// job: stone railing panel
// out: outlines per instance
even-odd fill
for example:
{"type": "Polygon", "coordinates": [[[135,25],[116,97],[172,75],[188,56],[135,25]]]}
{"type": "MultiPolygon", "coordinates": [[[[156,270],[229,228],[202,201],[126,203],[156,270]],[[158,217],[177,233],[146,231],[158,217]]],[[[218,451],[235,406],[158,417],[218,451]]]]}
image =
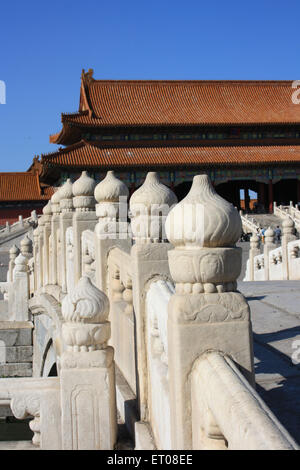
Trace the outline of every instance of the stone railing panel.
{"type": "Polygon", "coordinates": [[[171,449],[171,428],[169,388],[168,365],[168,344],[167,337],[168,303],[175,291],[172,283],[160,280],[152,282],[147,293],[146,305],[147,353],[148,372],[149,382],[148,399],[149,419],[156,443],[159,449],[171,449]]]}

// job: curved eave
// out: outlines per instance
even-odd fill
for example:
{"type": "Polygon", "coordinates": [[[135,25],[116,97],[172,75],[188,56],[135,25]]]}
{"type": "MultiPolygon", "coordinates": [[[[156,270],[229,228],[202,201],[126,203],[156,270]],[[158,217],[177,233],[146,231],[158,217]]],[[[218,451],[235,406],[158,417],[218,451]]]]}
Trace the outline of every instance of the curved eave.
{"type": "Polygon", "coordinates": [[[300,164],[300,146],[295,145],[279,146],[235,146],[203,147],[188,146],[138,147],[123,147],[107,148],[83,141],[67,149],[63,149],[56,153],[47,155],[43,157],[45,172],[49,169],[60,168],[101,168],[149,167],[208,166],[256,166],[290,164],[300,164]]]}
{"type": "Polygon", "coordinates": [[[113,121],[115,122],[105,121],[100,118],[91,118],[85,115],[78,115],[74,116],[64,116],[64,126],[74,127],[84,129],[92,128],[96,129],[126,128],[130,129],[139,128],[145,128],[149,127],[154,128],[159,128],[161,127],[169,129],[173,127],[183,128],[196,127],[222,127],[257,126],[287,126],[300,125],[300,121],[281,121],[273,122],[269,120],[261,121],[250,120],[246,122],[236,121],[218,121],[180,122],[161,121],[153,122],[139,122],[113,121]]]}
{"type": "Polygon", "coordinates": [[[80,127],[75,126],[71,126],[66,123],[63,123],[63,126],[61,131],[55,134],[50,135],[49,140],[49,142],[54,144],[61,145],[71,145],[80,140],[82,132],[81,133],[80,127]]]}

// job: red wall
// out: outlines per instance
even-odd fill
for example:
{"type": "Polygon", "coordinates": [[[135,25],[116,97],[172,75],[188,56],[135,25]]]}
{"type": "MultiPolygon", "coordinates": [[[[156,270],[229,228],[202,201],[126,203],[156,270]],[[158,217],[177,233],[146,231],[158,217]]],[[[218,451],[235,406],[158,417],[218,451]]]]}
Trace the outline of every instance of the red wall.
{"type": "MultiPolygon", "coordinates": [[[[12,209],[4,208],[0,208],[0,225],[5,225],[7,220],[8,221],[10,225],[11,224],[18,221],[19,219],[19,215],[22,215],[24,219],[30,217],[31,213],[33,209],[11,208],[12,209]]],[[[37,214],[41,214],[42,212],[42,208],[35,208],[37,214]]]]}

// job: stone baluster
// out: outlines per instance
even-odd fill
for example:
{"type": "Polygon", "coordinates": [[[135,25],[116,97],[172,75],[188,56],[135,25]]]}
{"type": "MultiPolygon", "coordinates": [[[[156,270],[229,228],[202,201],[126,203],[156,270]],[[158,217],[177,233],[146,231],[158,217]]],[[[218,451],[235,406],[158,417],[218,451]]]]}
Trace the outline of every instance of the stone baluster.
{"type": "Polygon", "coordinates": [[[115,268],[113,273],[112,274],[112,297],[113,301],[119,301],[123,299],[123,293],[125,288],[120,278],[120,270],[116,268],[115,268]]]}
{"type": "Polygon", "coordinates": [[[94,258],[90,252],[89,251],[88,247],[85,247],[84,251],[82,254],[82,261],[83,271],[83,275],[85,274],[89,276],[92,281],[93,279],[95,274],[94,269],[94,258]]]}
{"type": "Polygon", "coordinates": [[[292,218],[288,216],[283,220],[282,226],[283,232],[281,239],[282,251],[282,266],[283,280],[289,280],[289,270],[288,249],[288,243],[297,239],[297,237],[295,234],[295,224],[292,218]]]}
{"type": "MultiPolygon", "coordinates": [[[[169,214],[166,224],[166,233],[174,248],[168,252],[170,271],[176,286],[176,292],[170,299],[168,309],[168,353],[171,420],[171,435],[172,449],[193,449],[193,433],[192,422],[197,422],[197,426],[203,426],[203,421],[192,418],[192,413],[191,390],[191,376],[193,365],[198,358],[207,351],[215,350],[229,355],[238,364],[248,380],[254,385],[252,335],[249,307],[243,295],[236,290],[236,282],[241,270],[242,249],[234,246],[239,239],[241,231],[241,220],[238,212],[233,206],[218,195],[206,174],[194,177],[190,192],[169,214]]],[[[217,423],[213,424],[217,438],[221,438],[217,423]]]]}
{"type": "Polygon", "coordinates": [[[65,322],[62,328],[62,336],[65,346],[65,350],[61,357],[60,379],[61,391],[62,423],[62,449],[67,450],[88,450],[113,449],[116,442],[116,433],[117,425],[113,351],[113,347],[107,346],[110,335],[110,324],[107,320],[109,311],[109,302],[107,296],[93,285],[88,277],[84,276],[80,279],[73,293],[65,296],[62,303],[62,312],[65,322]]]}
{"type": "Polygon", "coordinates": [[[20,250],[23,255],[29,260],[32,256],[32,252],[33,246],[32,240],[29,237],[27,233],[26,236],[21,240],[20,245],[20,250]]]}
{"type": "Polygon", "coordinates": [[[29,310],[28,306],[29,292],[29,279],[28,262],[28,258],[21,253],[15,258],[15,266],[13,272],[13,282],[9,284],[8,297],[8,308],[10,320],[19,321],[29,321],[29,310]]]}
{"type": "Polygon", "coordinates": [[[269,252],[276,248],[275,239],[275,233],[274,231],[270,226],[265,232],[264,254],[264,274],[265,272],[264,280],[269,280],[270,278],[270,274],[269,265],[270,267],[269,258],[269,252]]]}
{"type": "Polygon", "coordinates": [[[33,231],[33,249],[34,269],[34,291],[38,291],[40,281],[39,280],[40,268],[39,264],[40,264],[39,241],[39,230],[38,225],[33,231]]]}
{"type": "Polygon", "coordinates": [[[56,190],[51,198],[52,217],[51,220],[51,234],[52,252],[50,261],[51,265],[51,275],[50,284],[54,285],[58,284],[58,271],[57,273],[59,267],[58,262],[58,254],[57,250],[58,246],[58,232],[60,224],[60,193],[61,187],[56,190]]]}
{"type": "Polygon", "coordinates": [[[171,247],[170,243],[166,243],[163,225],[170,209],[177,201],[175,194],[167,187],[160,182],[157,173],[149,172],[142,186],[133,193],[130,199],[130,211],[132,236],[135,242],[131,249],[133,306],[136,323],[137,359],[137,365],[139,381],[139,409],[142,422],[147,420],[148,413],[147,392],[147,368],[145,326],[145,297],[144,292],[150,281],[154,279],[170,279],[170,275],[168,263],[168,251],[171,247]]]}
{"type": "Polygon", "coordinates": [[[38,221],[38,218],[36,210],[33,210],[31,213],[31,217],[32,221],[36,227],[35,223],[36,225],[38,221]]]}
{"type": "Polygon", "coordinates": [[[127,208],[127,200],[129,193],[127,186],[120,180],[116,177],[113,171],[108,171],[106,177],[96,186],[94,194],[97,202],[96,207],[96,213],[98,218],[98,222],[95,228],[95,245],[96,267],[96,285],[103,291],[108,293],[107,278],[107,259],[110,249],[115,246],[119,246],[122,249],[129,250],[130,241],[128,237],[127,208]]]}
{"type": "Polygon", "coordinates": [[[43,233],[43,286],[50,285],[50,251],[49,240],[51,233],[51,223],[52,215],[51,202],[49,201],[43,209],[43,222],[42,220],[43,233]]]}
{"type": "Polygon", "coordinates": [[[254,273],[255,269],[254,262],[255,257],[260,254],[260,239],[256,233],[253,233],[250,239],[249,261],[249,281],[254,281],[255,279],[254,273]]]}
{"type": "Polygon", "coordinates": [[[297,259],[299,256],[299,246],[294,246],[291,248],[290,255],[292,259],[297,259]]]}
{"type": "Polygon", "coordinates": [[[75,210],[73,217],[74,254],[74,276],[75,284],[78,282],[82,275],[82,252],[81,254],[82,247],[81,238],[82,232],[88,229],[93,230],[97,221],[95,210],[95,204],[94,191],[96,184],[95,180],[88,176],[87,172],[83,171],[79,179],[74,182],[72,188],[73,196],[73,203],[75,210]]]}
{"type": "Polygon", "coordinates": [[[62,292],[65,293],[67,292],[67,278],[66,274],[67,270],[67,263],[66,240],[66,232],[68,227],[72,226],[73,220],[73,197],[72,184],[71,179],[67,179],[67,181],[63,185],[60,190],[60,225],[59,225],[61,253],[61,258],[59,264],[62,292]]]}
{"type": "Polygon", "coordinates": [[[44,224],[45,226],[44,219],[44,215],[43,215],[39,218],[38,223],[38,228],[37,226],[38,234],[38,255],[39,261],[38,265],[37,288],[40,289],[43,287],[44,283],[44,224]]]}
{"type": "Polygon", "coordinates": [[[125,288],[123,292],[123,300],[125,300],[127,304],[125,309],[125,313],[130,316],[131,315],[133,314],[133,302],[132,283],[132,279],[129,277],[128,277],[125,282],[125,288]]]}
{"type": "Polygon", "coordinates": [[[8,277],[7,281],[10,282],[14,281],[13,280],[13,272],[15,265],[15,260],[20,252],[17,246],[15,245],[14,245],[10,248],[9,253],[9,262],[8,277]]]}

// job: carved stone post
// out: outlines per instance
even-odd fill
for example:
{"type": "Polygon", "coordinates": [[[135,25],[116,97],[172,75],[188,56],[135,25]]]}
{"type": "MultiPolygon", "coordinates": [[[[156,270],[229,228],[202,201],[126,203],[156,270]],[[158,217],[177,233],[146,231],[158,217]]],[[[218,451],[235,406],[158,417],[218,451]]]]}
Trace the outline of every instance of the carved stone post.
{"type": "Polygon", "coordinates": [[[32,248],[33,246],[32,241],[29,237],[27,233],[26,236],[21,240],[20,245],[20,250],[23,255],[29,260],[32,256],[32,248]]]}
{"type": "Polygon", "coordinates": [[[34,269],[34,291],[37,291],[39,287],[39,282],[40,268],[39,264],[40,264],[39,241],[39,227],[37,227],[33,232],[33,249],[34,269]]]}
{"type": "Polygon", "coordinates": [[[51,203],[50,200],[43,209],[43,223],[42,228],[43,226],[43,286],[50,284],[50,257],[49,240],[51,233],[51,222],[52,214],[51,203]]]}
{"type": "Polygon", "coordinates": [[[275,240],[274,239],[275,235],[274,231],[270,226],[265,232],[264,256],[264,264],[265,280],[269,280],[270,277],[269,272],[269,252],[274,249],[276,248],[275,240]]]}
{"type": "Polygon", "coordinates": [[[293,220],[291,217],[287,216],[284,220],[282,224],[283,232],[281,240],[282,248],[282,260],[283,280],[289,280],[289,276],[288,255],[288,243],[297,239],[297,237],[295,234],[295,225],[293,220]]]}
{"type": "Polygon", "coordinates": [[[254,233],[253,233],[250,239],[249,261],[249,281],[254,281],[254,260],[255,256],[259,255],[260,253],[260,238],[254,233]]]}
{"type": "Polygon", "coordinates": [[[74,195],[73,200],[75,211],[73,215],[73,226],[74,248],[74,274],[75,284],[78,282],[82,275],[82,257],[81,248],[82,250],[81,238],[82,232],[88,229],[93,230],[97,222],[95,210],[95,204],[94,191],[96,183],[94,179],[89,177],[86,171],[83,171],[81,177],[73,184],[72,189],[74,195]]]}
{"type": "Polygon", "coordinates": [[[13,282],[9,286],[9,306],[8,304],[10,320],[19,321],[29,321],[28,299],[29,301],[29,283],[28,262],[28,258],[21,253],[20,253],[15,260],[15,265],[13,273],[13,282]]]}
{"type": "Polygon", "coordinates": [[[168,325],[168,354],[172,441],[172,449],[192,449],[191,373],[195,360],[206,351],[215,350],[228,354],[239,366],[249,381],[254,385],[252,341],[252,334],[249,307],[243,295],[236,290],[236,281],[241,271],[241,249],[234,246],[241,234],[241,219],[236,209],[216,193],[206,175],[195,176],[189,194],[170,212],[166,224],[166,230],[168,238],[175,248],[168,252],[171,275],[176,285],[176,292],[169,301],[168,325]]]}
{"type": "Polygon", "coordinates": [[[106,346],[110,336],[110,324],[107,320],[109,309],[109,301],[105,294],[99,290],[93,285],[88,277],[82,277],[78,283],[74,292],[65,296],[62,305],[62,313],[65,320],[62,329],[62,334],[66,349],[61,358],[60,380],[61,388],[62,430],[63,450],[88,450],[113,449],[116,442],[117,419],[116,410],[114,363],[114,352],[112,347],[106,346]]]}
{"type": "Polygon", "coordinates": [[[61,280],[62,292],[65,293],[67,292],[67,279],[66,275],[67,267],[66,236],[66,232],[68,227],[72,226],[73,220],[73,197],[72,184],[70,179],[68,179],[61,188],[60,191],[60,235],[61,257],[60,264],[61,280]]]}
{"type": "Polygon", "coordinates": [[[14,281],[13,280],[13,270],[15,266],[15,260],[20,252],[17,246],[15,245],[14,245],[10,248],[9,253],[9,262],[8,277],[7,281],[10,282],[14,281]]]}
{"type": "Polygon", "coordinates": [[[113,273],[112,274],[112,289],[113,297],[112,295],[113,301],[119,301],[123,299],[123,293],[125,288],[121,281],[120,274],[120,270],[116,268],[115,268],[113,273]]]}
{"type": "Polygon", "coordinates": [[[44,224],[45,226],[44,219],[44,215],[42,215],[38,222],[38,252],[39,256],[38,271],[38,281],[37,288],[39,289],[43,287],[44,283],[44,224]]]}
{"type": "Polygon", "coordinates": [[[137,355],[137,365],[139,384],[139,398],[140,418],[143,422],[148,419],[147,400],[147,370],[145,328],[145,293],[151,279],[170,279],[170,275],[168,263],[168,251],[171,247],[167,241],[164,232],[164,224],[167,216],[171,208],[177,201],[175,194],[167,187],[160,182],[157,173],[149,172],[144,183],[131,197],[130,202],[131,224],[132,234],[135,244],[131,247],[133,307],[135,315],[136,327],[137,355]]]}
{"type": "Polygon", "coordinates": [[[51,268],[51,276],[50,283],[55,286],[58,282],[58,276],[57,269],[58,271],[57,255],[58,237],[58,233],[60,221],[60,187],[53,195],[51,198],[51,206],[52,210],[51,227],[52,247],[51,260],[50,258],[51,268]]]}
{"type": "Polygon", "coordinates": [[[107,293],[107,257],[110,250],[113,246],[118,246],[125,250],[129,247],[127,216],[127,200],[129,193],[127,186],[115,176],[113,171],[108,171],[106,177],[96,186],[94,194],[97,202],[96,207],[96,212],[98,219],[98,223],[95,228],[95,243],[96,265],[96,283],[99,289],[107,293]]]}

